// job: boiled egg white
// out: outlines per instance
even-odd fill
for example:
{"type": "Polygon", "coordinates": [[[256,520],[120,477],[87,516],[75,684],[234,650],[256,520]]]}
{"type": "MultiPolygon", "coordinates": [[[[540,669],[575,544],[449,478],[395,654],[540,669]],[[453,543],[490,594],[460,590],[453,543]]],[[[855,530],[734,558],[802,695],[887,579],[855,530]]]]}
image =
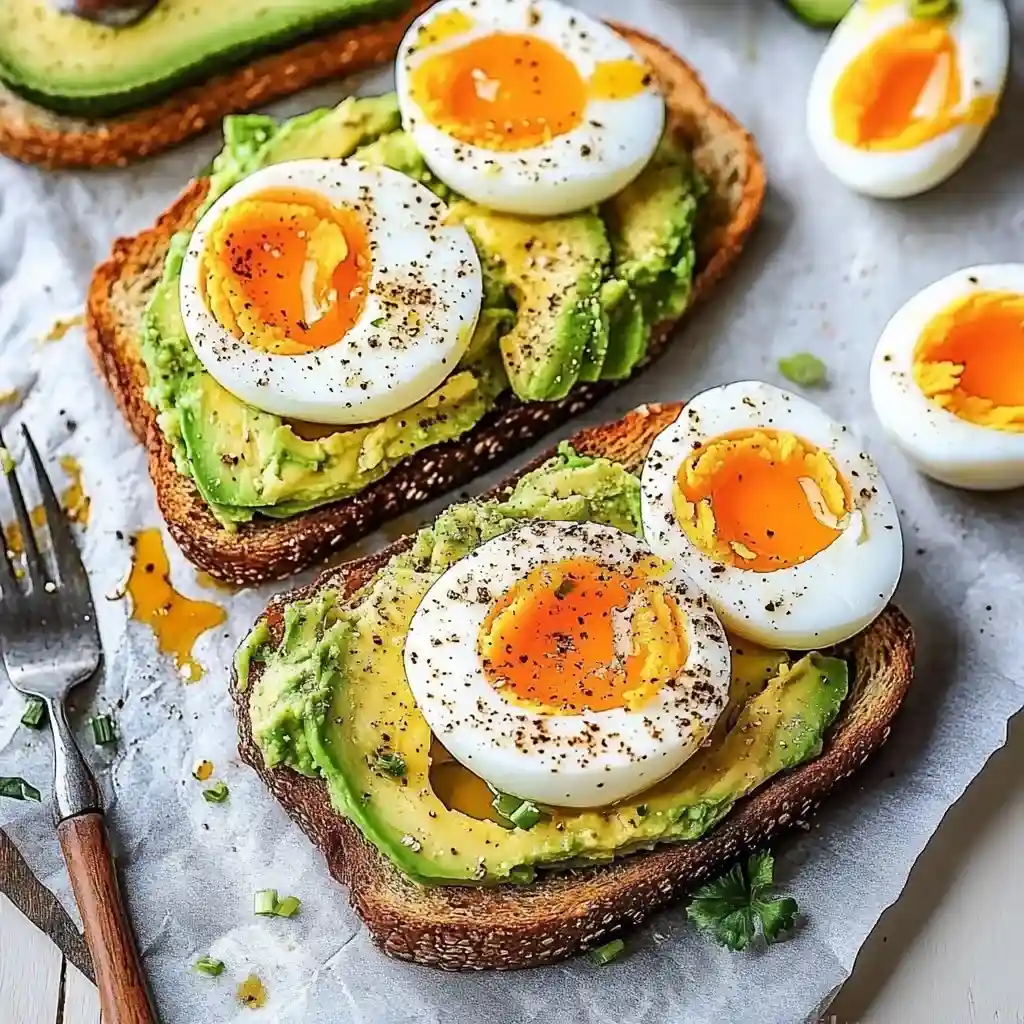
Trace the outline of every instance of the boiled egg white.
{"type": "Polygon", "coordinates": [[[537,521],[525,524],[487,542],[449,568],[430,589],[414,615],[403,652],[408,680],[417,704],[435,736],[454,757],[497,790],[548,805],[576,807],[604,806],[645,790],[683,764],[707,738],[727,702],[730,680],[730,649],[723,629],[707,600],[681,572],[658,559],[634,536],[600,524],[537,521]]]}
{"type": "Polygon", "coordinates": [[[896,587],[902,568],[902,538],[895,505],[875,464],[850,433],[811,402],[764,382],[748,381],[716,387],[696,396],[655,440],[643,467],[641,484],[644,536],[652,549],[690,575],[708,595],[727,629],[767,647],[805,650],[837,643],[858,633],[882,611],[896,587]]]}
{"type": "Polygon", "coordinates": [[[921,472],[950,485],[977,490],[996,490],[1024,486],[1024,264],[1000,264],[970,267],[943,278],[917,294],[894,315],[882,333],[871,362],[870,385],[875,412],[889,435],[921,472]]]}
{"type": "Polygon", "coordinates": [[[304,160],[270,166],[243,179],[213,203],[200,220],[188,244],[181,269],[180,302],[186,333],[202,365],[225,389],[252,406],[277,415],[333,425],[368,423],[406,409],[435,390],[455,369],[473,334],[482,301],[482,274],[477,253],[465,228],[446,223],[447,206],[423,185],[392,169],[339,160],[304,160]]]}
{"type": "Polygon", "coordinates": [[[948,10],[940,17],[914,17],[914,0],[859,0],[833,33],[813,75],[808,96],[807,119],[810,140],[820,159],[837,178],[858,192],[882,198],[900,198],[926,191],[952,175],[974,151],[995,113],[1005,85],[1010,51],[1009,21],[1003,0],[930,0],[929,10],[948,10]]]}
{"type": "Polygon", "coordinates": [[[400,48],[397,65],[397,88],[403,122],[435,174],[458,193],[488,208],[513,214],[549,216],[573,212],[603,201],[626,187],[651,160],[665,126],[665,104],[651,71],[628,43],[605,24],[554,0],[443,0],[414,22],[400,48]]]}

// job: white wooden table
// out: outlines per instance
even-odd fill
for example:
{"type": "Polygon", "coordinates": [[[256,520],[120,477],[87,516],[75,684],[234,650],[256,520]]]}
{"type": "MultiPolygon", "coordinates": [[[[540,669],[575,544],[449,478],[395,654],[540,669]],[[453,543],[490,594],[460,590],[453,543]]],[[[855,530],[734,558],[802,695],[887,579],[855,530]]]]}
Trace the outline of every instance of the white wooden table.
{"type": "MultiPolygon", "coordinates": [[[[884,916],[861,953],[854,973],[829,1011],[824,1024],[1024,1024],[1024,970],[1020,958],[1020,922],[1024,917],[1024,884],[1020,883],[1024,846],[1024,716],[1011,723],[1010,739],[947,817],[915,868],[903,897],[884,916]]],[[[0,894],[0,1024],[99,1024],[99,1012],[95,989],[27,919],[0,894]]]]}

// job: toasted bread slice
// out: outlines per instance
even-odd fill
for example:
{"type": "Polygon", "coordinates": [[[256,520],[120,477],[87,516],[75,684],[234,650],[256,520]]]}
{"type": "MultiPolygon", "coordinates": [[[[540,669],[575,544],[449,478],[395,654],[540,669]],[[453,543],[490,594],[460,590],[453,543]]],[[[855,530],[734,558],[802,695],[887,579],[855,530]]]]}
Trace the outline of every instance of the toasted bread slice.
{"type": "Polygon", "coordinates": [[[0,153],[21,161],[54,168],[122,166],[174,146],[218,123],[226,115],[250,110],[323,81],[358,72],[393,59],[408,25],[434,1],[416,0],[409,11],[399,17],[367,24],[347,27],[257,59],[179,91],[163,101],[120,116],[90,119],[76,118],[52,112],[0,85],[0,153]]]}
{"type": "MultiPolygon", "coordinates": [[[[520,451],[599,400],[616,385],[607,382],[578,385],[562,401],[523,403],[508,393],[480,423],[456,441],[433,446],[409,457],[383,478],[352,497],[283,521],[257,520],[230,533],[219,525],[191,481],[176,470],[170,449],[145,398],[146,373],[138,350],[139,321],[158,279],[169,240],[175,231],[192,223],[209,185],[204,179],[193,183],[151,229],[115,242],[111,257],[96,269],[87,300],[87,337],[97,362],[138,438],[148,446],[150,471],[169,531],[189,559],[218,579],[241,584],[284,577],[361,538],[391,518],[463,484],[520,451]]],[[[760,211],[765,188],[764,166],[751,136],[709,98],[697,75],[683,60],[656,41],[632,29],[618,27],[656,71],[664,85],[673,128],[686,141],[711,188],[700,229],[694,304],[706,299],[715,283],[733,266],[760,211]]],[[[676,323],[658,324],[651,342],[652,356],[664,350],[676,323]]]]}
{"type": "MultiPolygon", "coordinates": [[[[447,969],[514,968],[546,964],[599,944],[718,871],[744,851],[760,845],[808,817],[826,795],[857,768],[885,741],[912,678],[914,643],[910,622],[892,605],[873,624],[839,651],[854,664],[849,695],[819,757],[775,778],[736,805],[733,811],[704,838],[631,855],[608,865],[541,877],[529,885],[476,888],[453,886],[424,887],[408,879],[330,807],[326,785],[286,769],[268,770],[251,734],[248,701],[252,686],[242,693],[232,680],[240,737],[239,752],[325,857],[332,876],[349,887],[352,901],[376,941],[389,955],[447,969]]],[[[680,414],[681,404],[644,407],[613,423],[580,431],[569,442],[582,454],[607,457],[638,472],[654,438],[680,414]]],[[[377,554],[328,570],[311,586],[275,599],[265,613],[274,639],[280,640],[283,608],[288,602],[331,586],[351,593],[411,541],[405,537],[377,554]]],[[[550,451],[496,490],[496,497],[554,453],[550,451]]],[[[258,679],[261,666],[252,666],[253,680],[258,679]]]]}

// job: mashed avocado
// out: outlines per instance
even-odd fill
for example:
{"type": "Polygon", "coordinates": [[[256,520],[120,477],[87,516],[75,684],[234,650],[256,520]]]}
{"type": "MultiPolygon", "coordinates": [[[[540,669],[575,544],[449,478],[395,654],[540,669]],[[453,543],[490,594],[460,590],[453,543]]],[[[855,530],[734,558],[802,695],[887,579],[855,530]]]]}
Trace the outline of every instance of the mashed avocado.
{"type": "Polygon", "coordinates": [[[812,653],[793,662],[785,653],[735,643],[731,698],[709,744],[675,773],[641,795],[613,807],[585,811],[551,808],[531,829],[511,828],[492,807],[493,795],[482,780],[454,761],[433,738],[408,689],[402,660],[405,635],[421,598],[445,569],[479,545],[527,518],[600,522],[640,535],[639,483],[635,477],[612,461],[583,457],[564,445],[556,458],[528,475],[502,500],[453,505],[417,535],[411,548],[391,560],[364,589],[347,599],[330,590],[286,607],[282,641],[272,649],[266,622],[259,623],[240,650],[236,664],[239,687],[247,688],[252,659],[264,663],[249,700],[253,735],[269,767],[286,766],[327,783],[333,805],[408,876],[425,884],[528,882],[538,868],[596,863],[662,842],[697,839],[728,813],[735,802],[779,772],[819,754],[823,736],[848,692],[846,662],[812,653]],[[397,776],[391,768],[397,756],[404,770],[397,776]]]}
{"type": "Polygon", "coordinates": [[[523,400],[553,400],[564,396],[577,380],[624,379],[644,358],[651,325],[662,313],[680,311],[689,300],[694,264],[693,228],[700,186],[687,153],[664,145],[641,180],[602,210],[540,220],[497,215],[466,203],[433,177],[409,136],[401,130],[396,97],[391,94],[352,100],[279,123],[263,114],[228,117],[224,123],[225,147],[213,163],[207,205],[248,174],[276,162],[317,157],[348,158],[387,165],[422,182],[453,205],[453,214],[466,224],[480,252],[485,278],[484,307],[470,348],[445,384],[415,406],[374,423],[338,430],[291,422],[248,406],[227,392],[203,369],[186,335],[178,297],[181,268],[190,233],[185,230],[174,237],[142,324],[140,347],[149,377],[148,398],[173,449],[178,470],[193,478],[204,499],[227,528],[260,515],[281,518],[354,494],[390,471],[401,460],[431,445],[459,437],[476,425],[510,386],[523,400]]]}

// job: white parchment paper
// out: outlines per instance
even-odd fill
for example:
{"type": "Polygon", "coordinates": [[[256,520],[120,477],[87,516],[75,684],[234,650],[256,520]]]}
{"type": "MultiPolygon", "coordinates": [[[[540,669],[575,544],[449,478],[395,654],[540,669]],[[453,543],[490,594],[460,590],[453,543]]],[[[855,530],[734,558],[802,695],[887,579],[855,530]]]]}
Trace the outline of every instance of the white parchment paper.
{"type": "MultiPolygon", "coordinates": [[[[730,955],[694,934],[679,908],[660,914],[630,939],[631,956],[602,970],[582,960],[519,974],[448,975],[391,961],[380,954],[315,852],[235,754],[235,724],[225,684],[230,655],[272,590],[249,590],[228,598],[229,621],[198,644],[206,679],[186,687],[145,626],[128,620],[126,602],[103,599],[127,573],[130,549],[117,535],[160,524],[144,461],[87,358],[80,329],[57,342],[39,344],[55,316],[78,311],[91,272],[116,235],[144,228],[219,147],[214,136],[127,171],[49,174],[7,163],[0,164],[0,389],[21,388],[23,404],[0,409],[0,424],[28,422],[54,463],[65,453],[81,459],[94,513],[83,539],[107,651],[104,678],[78,695],[79,709],[114,709],[123,740],[109,757],[84,742],[101,776],[123,857],[128,897],[164,1021],[180,1024],[258,1020],[323,1024],[330,1022],[657,1022],[781,1024],[813,1018],[850,971],[858,948],[885,908],[898,896],[915,859],[947,809],[1005,738],[1006,722],[1023,704],[1024,494],[970,495],[919,478],[881,437],[866,393],[868,357],[888,316],[920,286],[972,262],[1020,260],[1024,251],[1024,73],[1018,63],[998,120],[971,163],[947,185],[924,197],[900,203],[878,203],[849,194],[816,163],[804,132],[806,85],[825,38],[804,29],[768,0],[680,2],[592,0],[578,6],[635,23],[662,37],[699,67],[713,92],[756,134],[766,158],[772,187],[761,226],[738,271],[660,363],[585,418],[596,423],[643,401],[682,398],[713,384],[750,376],[778,382],[776,359],[803,349],[818,353],[829,366],[832,387],[815,397],[831,413],[869,438],[900,506],[908,558],[899,598],[916,625],[920,648],[916,682],[887,747],[820,815],[813,829],[779,845],[779,874],[807,917],[794,940],[767,950],[730,955]],[[302,914],[291,920],[255,918],[251,893],[265,886],[303,898],[302,914]],[[211,759],[232,793],[224,806],[206,804],[189,770],[199,758],[211,759]],[[252,970],[265,981],[270,1002],[255,1014],[235,1002],[235,985],[252,970]],[[190,972],[193,959],[206,953],[225,960],[227,973],[213,981],[190,972]]],[[[42,880],[73,909],[47,806],[0,802],[0,820],[42,880]]],[[[0,684],[0,774],[22,774],[45,790],[51,770],[48,738],[17,727],[23,700],[0,684]]],[[[170,544],[174,583],[191,596],[226,600],[199,587],[195,574],[170,544]]],[[[342,86],[292,99],[278,110],[294,112],[341,97],[342,86]]],[[[1024,42],[1024,0],[1010,0],[1018,59],[1024,42]]],[[[366,89],[388,85],[380,75],[366,89]]]]}

